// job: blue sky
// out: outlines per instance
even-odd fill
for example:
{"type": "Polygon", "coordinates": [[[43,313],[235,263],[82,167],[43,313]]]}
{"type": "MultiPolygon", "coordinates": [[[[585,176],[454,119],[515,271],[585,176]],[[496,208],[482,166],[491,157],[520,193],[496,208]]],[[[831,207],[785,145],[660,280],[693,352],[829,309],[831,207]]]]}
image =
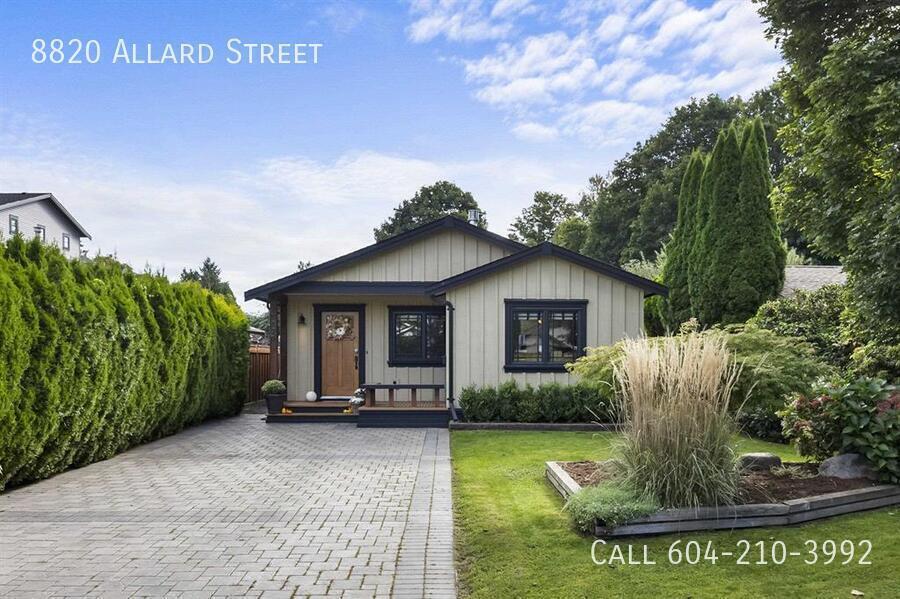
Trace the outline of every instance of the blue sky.
{"type": "Polygon", "coordinates": [[[147,263],[173,274],[209,255],[219,263],[236,292],[290,272],[300,258],[317,263],[372,242],[372,229],[421,186],[446,177],[472,192],[487,212],[491,229],[502,233],[538,189],[562,192],[574,199],[592,174],[607,172],[613,161],[658,127],[670,110],[693,96],[747,94],[770,83],[781,62],[750,1],[686,2],[679,0],[538,3],[531,0],[375,2],[111,2],[49,3],[5,1],[0,4],[4,35],[0,42],[0,184],[2,191],[53,191],[93,234],[92,250],[113,253],[140,269],[147,263]],[[318,64],[227,64],[225,41],[235,36],[246,42],[321,43],[318,64]],[[217,54],[211,64],[112,64],[118,39],[130,44],[210,43],[217,54]],[[98,64],[33,64],[33,39],[97,39],[102,51],[98,64]]]}

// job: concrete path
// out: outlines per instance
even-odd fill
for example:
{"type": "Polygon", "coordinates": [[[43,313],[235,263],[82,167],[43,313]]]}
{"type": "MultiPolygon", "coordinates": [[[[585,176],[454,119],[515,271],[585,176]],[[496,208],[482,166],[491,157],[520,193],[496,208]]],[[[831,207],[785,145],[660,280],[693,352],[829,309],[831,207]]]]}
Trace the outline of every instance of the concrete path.
{"type": "Polygon", "coordinates": [[[359,429],[347,424],[264,424],[257,415],[246,415],[200,426],[96,464],[0,495],[0,597],[29,597],[455,597],[448,431],[433,429],[359,429]]]}

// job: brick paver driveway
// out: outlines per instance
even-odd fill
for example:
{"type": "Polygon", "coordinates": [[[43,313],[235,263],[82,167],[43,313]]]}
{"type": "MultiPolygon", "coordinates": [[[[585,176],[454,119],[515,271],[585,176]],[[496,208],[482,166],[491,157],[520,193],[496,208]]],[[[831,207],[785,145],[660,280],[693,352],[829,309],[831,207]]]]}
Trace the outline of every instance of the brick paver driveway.
{"type": "Polygon", "coordinates": [[[203,425],[115,457],[0,496],[0,597],[102,597],[161,596],[184,597],[427,596],[454,597],[454,579],[448,431],[432,429],[360,429],[344,424],[264,424],[256,414],[203,425]]]}

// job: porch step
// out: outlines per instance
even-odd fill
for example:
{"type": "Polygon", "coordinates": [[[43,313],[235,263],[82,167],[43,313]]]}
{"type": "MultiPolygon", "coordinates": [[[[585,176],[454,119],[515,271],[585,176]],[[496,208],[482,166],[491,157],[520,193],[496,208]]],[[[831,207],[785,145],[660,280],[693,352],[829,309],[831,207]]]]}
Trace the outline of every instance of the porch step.
{"type": "Polygon", "coordinates": [[[307,414],[335,413],[339,414],[350,405],[347,401],[318,401],[316,402],[285,402],[284,406],[290,409],[296,414],[302,413],[307,414]]]}
{"type": "Polygon", "coordinates": [[[308,422],[306,423],[320,422],[324,423],[331,422],[357,422],[357,415],[331,412],[312,412],[298,413],[296,412],[289,414],[268,414],[266,418],[266,423],[295,422],[308,422]]]}
{"type": "Polygon", "coordinates": [[[358,427],[365,428],[448,428],[450,417],[449,408],[424,407],[410,408],[396,408],[368,407],[364,406],[359,408],[359,418],[357,422],[358,427]]]}

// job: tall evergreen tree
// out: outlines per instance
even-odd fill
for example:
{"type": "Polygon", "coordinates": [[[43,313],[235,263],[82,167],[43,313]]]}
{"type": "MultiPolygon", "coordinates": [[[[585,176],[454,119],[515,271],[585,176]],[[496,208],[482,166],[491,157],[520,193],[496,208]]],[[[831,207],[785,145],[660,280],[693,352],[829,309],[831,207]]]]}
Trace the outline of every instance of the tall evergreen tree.
{"type": "Polygon", "coordinates": [[[740,182],[738,192],[738,204],[733,224],[727,229],[731,240],[724,245],[734,253],[733,260],[729,260],[722,273],[728,272],[728,279],[721,281],[724,292],[722,299],[721,322],[726,323],[743,322],[755,313],[761,304],[777,296],[783,284],[786,255],[771,207],[770,194],[772,185],[768,161],[765,132],[761,119],[755,119],[746,125],[742,138],[742,154],[740,182]]]}
{"type": "Polygon", "coordinates": [[[731,125],[719,137],[702,179],[698,214],[703,225],[692,249],[691,260],[694,264],[693,274],[688,273],[693,313],[704,326],[721,322],[724,308],[724,293],[740,243],[739,227],[735,222],[738,206],[738,191],[741,179],[741,156],[739,135],[735,126],[731,125]]]}
{"type": "Polygon", "coordinates": [[[663,267],[662,276],[663,283],[668,286],[669,292],[664,304],[663,315],[665,325],[671,330],[675,330],[683,322],[691,318],[691,302],[688,284],[688,268],[691,246],[696,226],[696,213],[701,180],[706,161],[702,153],[696,150],[691,156],[681,184],[678,202],[678,211],[676,225],[671,239],[666,248],[666,260],[663,267]]]}

